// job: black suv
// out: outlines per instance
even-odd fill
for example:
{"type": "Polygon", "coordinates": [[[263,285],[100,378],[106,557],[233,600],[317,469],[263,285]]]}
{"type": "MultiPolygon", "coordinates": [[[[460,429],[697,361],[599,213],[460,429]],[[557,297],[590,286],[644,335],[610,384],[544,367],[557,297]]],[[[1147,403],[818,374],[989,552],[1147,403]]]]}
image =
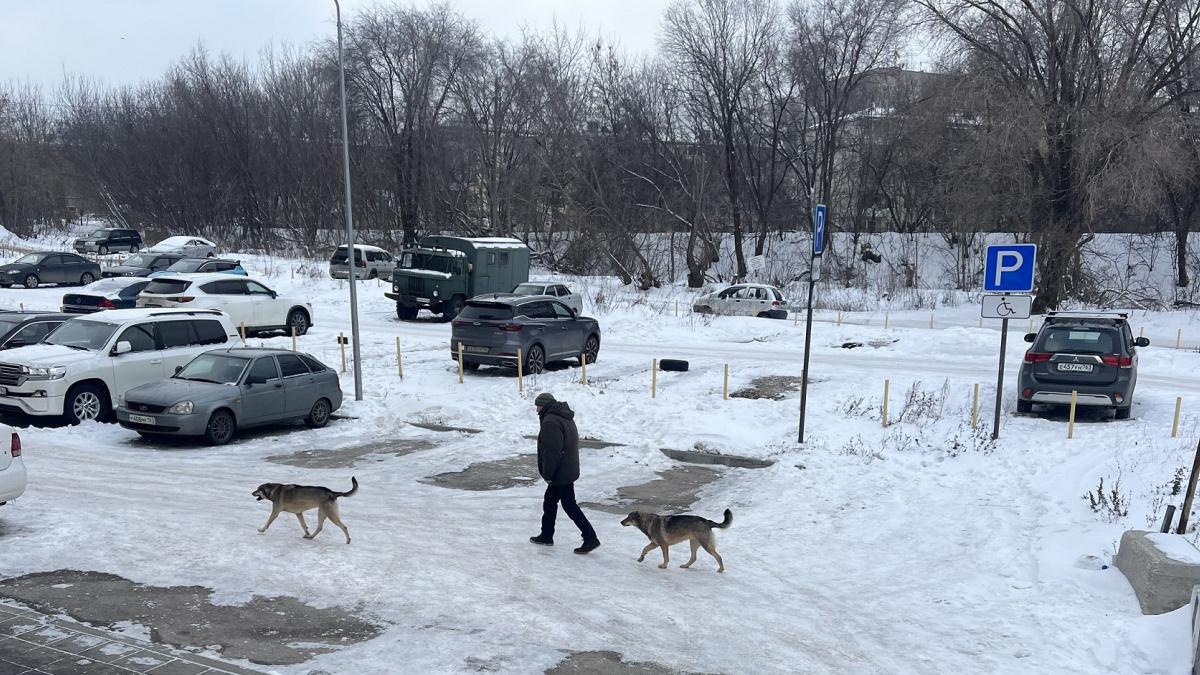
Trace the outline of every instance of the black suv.
{"type": "Polygon", "coordinates": [[[1026,334],[1025,341],[1033,343],[1025,355],[1019,370],[1017,412],[1031,412],[1033,404],[1069,404],[1076,391],[1076,406],[1112,407],[1117,419],[1129,419],[1131,412],[1137,376],[1138,356],[1135,348],[1149,346],[1149,340],[1143,337],[1133,338],[1126,313],[1081,313],[1049,312],[1039,332],[1026,334]]]}
{"type": "Polygon", "coordinates": [[[74,243],[74,250],[81,253],[94,252],[105,256],[111,252],[136,252],[142,248],[143,242],[141,235],[136,230],[117,228],[106,228],[96,230],[86,237],[77,238],[74,243]]]}

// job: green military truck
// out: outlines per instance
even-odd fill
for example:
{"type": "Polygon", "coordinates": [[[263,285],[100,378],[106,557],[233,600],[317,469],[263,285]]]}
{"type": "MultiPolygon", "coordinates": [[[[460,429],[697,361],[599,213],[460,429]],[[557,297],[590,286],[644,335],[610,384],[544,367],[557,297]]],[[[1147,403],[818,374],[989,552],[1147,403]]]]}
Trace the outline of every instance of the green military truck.
{"type": "Polygon", "coordinates": [[[507,238],[469,238],[446,236],[426,236],[420,240],[417,247],[403,250],[399,264],[392,274],[392,292],[384,295],[396,301],[397,315],[402,320],[414,320],[421,309],[426,309],[448,321],[454,318],[463,308],[467,299],[481,294],[510,292],[518,284],[528,281],[530,260],[529,248],[519,240],[507,238]]]}

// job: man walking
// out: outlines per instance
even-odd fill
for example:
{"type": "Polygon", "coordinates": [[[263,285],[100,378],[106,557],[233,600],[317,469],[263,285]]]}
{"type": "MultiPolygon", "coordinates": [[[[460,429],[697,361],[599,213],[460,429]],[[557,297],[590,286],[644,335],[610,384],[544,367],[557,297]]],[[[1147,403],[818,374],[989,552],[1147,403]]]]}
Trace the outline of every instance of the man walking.
{"type": "Polygon", "coordinates": [[[563,509],[580,530],[584,544],[573,551],[578,554],[586,554],[599,547],[600,543],[593,528],[576,502],[573,485],[580,475],[578,431],[574,421],[574,413],[565,402],[559,402],[550,393],[541,393],[535,399],[535,406],[540,419],[540,429],[538,437],[538,471],[547,484],[543,505],[543,514],[540,534],[529,539],[533,543],[552,547],[558,503],[562,502],[563,509]]]}

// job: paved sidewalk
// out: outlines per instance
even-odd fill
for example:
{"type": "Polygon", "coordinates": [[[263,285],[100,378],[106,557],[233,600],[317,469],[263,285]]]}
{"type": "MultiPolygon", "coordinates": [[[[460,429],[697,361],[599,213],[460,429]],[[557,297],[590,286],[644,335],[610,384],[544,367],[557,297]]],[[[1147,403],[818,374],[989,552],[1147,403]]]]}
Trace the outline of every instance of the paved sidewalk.
{"type": "Polygon", "coordinates": [[[149,643],[43,614],[9,601],[1,601],[0,606],[0,673],[15,675],[128,675],[132,673],[159,675],[261,675],[264,671],[252,670],[156,644],[149,643]]]}

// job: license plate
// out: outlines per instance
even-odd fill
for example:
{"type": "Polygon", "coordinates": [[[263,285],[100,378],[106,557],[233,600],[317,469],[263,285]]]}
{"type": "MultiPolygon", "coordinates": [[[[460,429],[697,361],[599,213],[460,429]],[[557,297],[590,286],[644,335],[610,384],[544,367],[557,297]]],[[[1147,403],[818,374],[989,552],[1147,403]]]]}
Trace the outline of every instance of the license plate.
{"type": "Polygon", "coordinates": [[[1092,372],[1094,367],[1093,364],[1067,363],[1059,363],[1057,367],[1059,371],[1072,372],[1092,372]]]}
{"type": "Polygon", "coordinates": [[[427,303],[431,302],[429,298],[424,298],[418,297],[414,300],[420,303],[427,303]]]}
{"type": "Polygon", "coordinates": [[[464,351],[474,353],[488,353],[490,350],[487,346],[464,346],[464,351]]]}
{"type": "Polygon", "coordinates": [[[156,425],[156,419],[152,417],[130,414],[129,418],[131,422],[136,423],[152,425],[156,425]]]}

